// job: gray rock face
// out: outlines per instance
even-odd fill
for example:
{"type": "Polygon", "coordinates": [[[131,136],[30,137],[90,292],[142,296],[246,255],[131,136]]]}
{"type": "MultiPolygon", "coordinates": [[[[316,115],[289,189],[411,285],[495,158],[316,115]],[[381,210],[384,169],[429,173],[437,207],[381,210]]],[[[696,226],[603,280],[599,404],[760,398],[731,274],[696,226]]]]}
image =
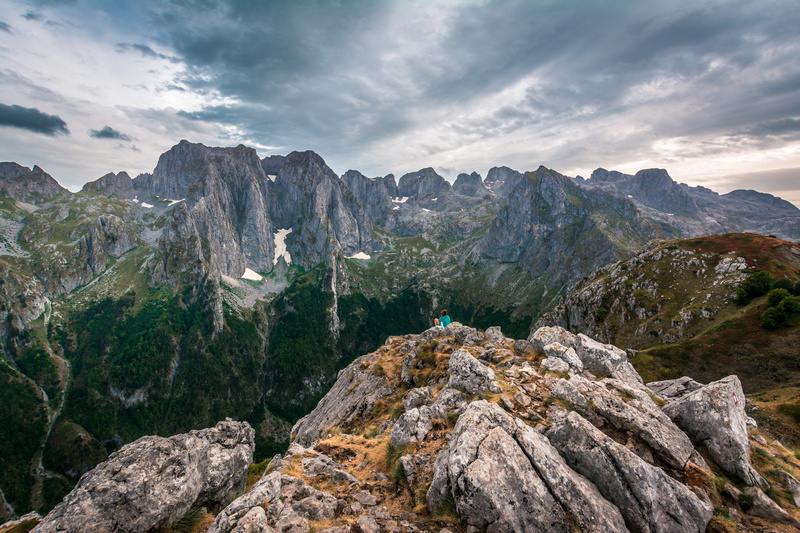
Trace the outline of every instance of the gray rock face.
{"type": "Polygon", "coordinates": [[[448,384],[448,388],[461,389],[472,395],[488,390],[495,392],[499,392],[499,388],[494,371],[476,359],[465,350],[461,349],[453,353],[450,358],[449,366],[450,376],[448,384]]]}
{"type": "Polygon", "coordinates": [[[398,182],[398,196],[417,198],[419,200],[423,200],[427,197],[445,197],[451,193],[451,186],[444,178],[436,173],[432,168],[428,167],[419,171],[403,175],[398,182]]]}
{"type": "Polygon", "coordinates": [[[414,408],[400,416],[400,417],[394,425],[391,434],[391,438],[390,442],[391,446],[397,449],[415,442],[421,442],[432,428],[429,408],[424,406],[420,409],[414,408]]]}
{"type": "Polygon", "coordinates": [[[654,382],[647,383],[648,388],[660,397],[668,401],[673,401],[681,398],[686,395],[702,388],[702,384],[686,376],[677,379],[654,382]]]}
{"type": "Polygon", "coordinates": [[[514,170],[504,166],[505,167],[494,167],[489,170],[484,185],[487,188],[498,197],[507,197],[513,190],[524,178],[523,174],[514,170]]]}
{"type": "Polygon", "coordinates": [[[527,174],[508,195],[507,205],[500,210],[480,244],[481,252],[502,262],[517,262],[521,268],[538,276],[547,273],[549,283],[556,285],[571,285],[597,268],[611,262],[619,255],[631,252],[656,236],[664,235],[662,229],[642,218],[638,210],[629,200],[600,191],[588,191],[579,187],[571,179],[543,167],[527,174]]]}
{"type": "MultiPolygon", "coordinates": [[[[281,474],[277,470],[264,476],[246,493],[235,500],[219,513],[207,533],[227,533],[240,526],[256,520],[260,522],[263,509],[259,506],[275,502],[281,495],[281,474]],[[256,508],[261,509],[262,513],[248,520],[249,513],[256,508]]],[[[264,516],[262,528],[266,525],[266,516],[264,516]]]]}
{"type": "Polygon", "coordinates": [[[550,347],[547,352],[544,348],[554,343],[563,347],[572,349],[584,368],[596,374],[609,376],[636,385],[643,385],[642,379],[633,367],[624,351],[610,344],[603,344],[583,334],[575,335],[559,326],[543,326],[532,332],[528,339],[537,349],[564,359],[568,362],[572,359],[572,355],[558,346],[550,347]]]}
{"type": "Polygon", "coordinates": [[[340,178],[350,190],[366,212],[370,220],[374,222],[381,222],[390,230],[394,224],[388,224],[392,208],[392,199],[398,196],[397,186],[392,175],[382,178],[371,179],[354,170],[349,170],[340,178]]]}
{"type": "Polygon", "coordinates": [[[557,342],[553,342],[553,343],[546,345],[542,350],[547,357],[553,357],[558,358],[567,363],[572,370],[579,373],[583,371],[583,364],[573,347],[567,347],[557,342]]]}
{"type": "Polygon", "coordinates": [[[654,451],[673,467],[680,471],[684,469],[694,449],[690,439],[672,421],[665,413],[660,410],[646,394],[617,380],[607,379],[596,383],[575,375],[571,381],[592,407],[592,411],[616,427],[640,438],[654,451]]]}
{"type": "Polygon", "coordinates": [[[453,322],[444,330],[444,334],[454,336],[456,342],[465,346],[474,346],[481,343],[485,340],[484,334],[474,328],[465,326],[458,322],[453,322]]]}
{"type": "Polygon", "coordinates": [[[624,517],[626,525],[631,531],[644,532],[704,532],[713,512],[712,507],[694,494],[690,489],[666,475],[661,469],[651,466],[621,445],[606,436],[575,412],[562,411],[559,415],[554,413],[550,418],[552,425],[546,436],[566,460],[570,467],[593,482],[605,498],[615,504],[624,517]]]}
{"type": "Polygon", "coordinates": [[[790,525],[800,529],[800,522],[780,507],[760,489],[756,487],[746,487],[743,491],[753,498],[753,505],[747,512],[748,514],[761,517],[776,522],[790,525]]]}
{"type": "Polygon", "coordinates": [[[460,195],[474,197],[484,197],[491,194],[489,190],[484,185],[480,175],[476,171],[470,174],[462,173],[457,176],[457,178],[452,187],[453,191],[460,195]]]}
{"type": "Polygon", "coordinates": [[[109,173],[94,181],[86,183],[81,190],[110,197],[115,196],[121,199],[128,199],[133,198],[136,193],[133,187],[133,181],[127,173],[123,171],[116,174],[109,173]]]}
{"type": "Polygon", "coordinates": [[[50,201],[60,196],[67,196],[71,193],[59,185],[57,181],[39,167],[35,165],[32,169],[10,162],[0,163],[0,194],[19,201],[34,204],[39,204],[50,201]]]}
{"type": "Polygon", "coordinates": [[[749,456],[750,448],[746,422],[745,399],[740,380],[735,376],[731,376],[709,384],[671,403],[664,408],[664,412],[691,437],[704,443],[712,459],[727,473],[750,485],[759,485],[768,488],[768,483],[751,467],[749,456]]]}
{"type": "Polygon", "coordinates": [[[246,423],[226,420],[211,428],[174,436],[167,439],[159,437],[144,437],[124,447],[81,478],[76,487],[45,518],[34,530],[38,533],[63,531],[80,532],[108,531],[125,532],[148,532],[170,524],[185,514],[193,506],[220,505],[231,493],[244,487],[248,466],[252,461],[254,446],[254,430],[246,423]]]}
{"type": "Polygon", "coordinates": [[[302,446],[310,446],[322,437],[324,431],[329,427],[350,421],[371,411],[378,400],[395,392],[394,388],[387,385],[386,378],[371,373],[361,368],[361,363],[368,363],[374,360],[375,356],[366,355],[357,359],[340,373],[335,384],[312,412],[301,419],[294,426],[291,432],[294,436],[294,442],[302,446]]]}
{"type": "Polygon", "coordinates": [[[434,467],[433,481],[427,497],[428,508],[434,512],[444,497],[452,490],[459,514],[468,524],[492,531],[569,531],[564,509],[568,509],[583,531],[626,531],[622,517],[617,509],[603,498],[593,485],[570,469],[545,438],[495,405],[480,401],[471,403],[456,425],[448,448],[440,452],[434,467]]]}
{"type": "Polygon", "coordinates": [[[341,250],[347,257],[358,252],[370,253],[377,245],[373,238],[371,224],[366,212],[352,192],[315,152],[303,152],[293,152],[287,156],[270,190],[275,195],[269,203],[269,213],[276,228],[292,228],[292,232],[287,241],[294,261],[306,268],[310,268],[328,259],[329,252],[341,250]]]}

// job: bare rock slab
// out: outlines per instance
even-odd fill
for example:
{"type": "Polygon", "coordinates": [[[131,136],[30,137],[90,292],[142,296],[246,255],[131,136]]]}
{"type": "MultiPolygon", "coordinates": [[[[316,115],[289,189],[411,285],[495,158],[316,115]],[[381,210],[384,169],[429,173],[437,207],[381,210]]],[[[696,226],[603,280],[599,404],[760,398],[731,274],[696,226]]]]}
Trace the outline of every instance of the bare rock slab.
{"type": "Polygon", "coordinates": [[[152,436],[144,437],[125,446],[82,477],[75,488],[45,518],[35,529],[36,533],[113,531],[145,533],[172,523],[181,517],[193,506],[207,505],[212,507],[221,504],[230,494],[244,487],[248,466],[252,461],[254,449],[254,430],[245,422],[236,422],[228,419],[211,428],[165,438],[152,436]]]}

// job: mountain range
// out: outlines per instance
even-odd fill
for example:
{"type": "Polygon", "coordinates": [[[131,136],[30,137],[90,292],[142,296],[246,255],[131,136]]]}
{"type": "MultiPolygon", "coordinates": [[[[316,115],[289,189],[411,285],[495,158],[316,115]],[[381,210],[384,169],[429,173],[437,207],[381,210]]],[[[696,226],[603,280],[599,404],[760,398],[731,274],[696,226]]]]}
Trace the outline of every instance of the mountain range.
{"type": "Polygon", "coordinates": [[[290,423],[309,412],[332,386],[339,371],[359,356],[376,349],[389,336],[425,330],[437,310],[446,306],[457,320],[478,328],[500,325],[509,337],[525,339],[544,312],[559,313],[556,306],[569,289],[584,286],[598,268],[635,258],[652,239],[696,238],[718,233],[753,232],[793,241],[800,239],[800,210],[780,198],[750,190],[723,194],[674,182],[663,169],[642,170],[633,176],[599,169],[588,179],[567,177],[542,166],[528,173],[494,166],[483,180],[478,173],[460,174],[452,185],[430,167],[406,175],[369,178],[352,169],[340,177],[313,151],[261,158],[251,147],[213,148],[182,141],[160,157],[152,173],[131,177],[126,172],[109,173],[72,194],[41,169],[0,162],[0,371],[5,409],[0,439],[0,457],[10,458],[0,477],[5,516],[52,508],[83,474],[116,449],[146,434],[170,435],[212,425],[228,416],[248,420],[254,427],[257,460],[286,447],[290,423]]]}

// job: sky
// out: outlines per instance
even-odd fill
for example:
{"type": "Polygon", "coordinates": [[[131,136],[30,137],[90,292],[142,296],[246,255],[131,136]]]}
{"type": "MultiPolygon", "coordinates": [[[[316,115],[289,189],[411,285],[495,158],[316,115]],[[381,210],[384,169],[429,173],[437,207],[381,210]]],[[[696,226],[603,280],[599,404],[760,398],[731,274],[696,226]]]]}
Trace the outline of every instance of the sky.
{"type": "Polygon", "coordinates": [[[800,205],[800,16],[797,0],[715,1],[625,0],[435,1],[227,1],[0,0],[0,160],[40,166],[72,191],[108,172],[126,171],[132,175],[153,170],[160,155],[182,139],[214,146],[251,145],[261,157],[309,149],[319,153],[338,175],[352,168],[372,177],[432,167],[451,181],[461,172],[485,172],[502,164],[523,172],[544,165],[570,176],[588,176],[598,167],[632,173],[644,168],[665,168],[676,181],[708,187],[720,193],[742,188],[772,193],[800,205]]]}

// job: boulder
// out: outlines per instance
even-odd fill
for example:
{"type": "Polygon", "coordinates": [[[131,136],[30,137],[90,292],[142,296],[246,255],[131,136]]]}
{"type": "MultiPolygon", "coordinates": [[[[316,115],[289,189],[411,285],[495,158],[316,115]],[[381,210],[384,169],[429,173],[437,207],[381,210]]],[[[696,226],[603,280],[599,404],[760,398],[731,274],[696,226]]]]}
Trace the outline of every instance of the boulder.
{"type": "Polygon", "coordinates": [[[505,346],[506,340],[505,336],[503,335],[499,326],[494,326],[486,329],[484,336],[486,341],[493,343],[497,347],[501,347],[505,346]]]}
{"type": "Polygon", "coordinates": [[[125,446],[82,477],[75,488],[45,518],[34,530],[40,533],[61,531],[84,532],[103,531],[146,532],[170,525],[183,516],[191,507],[204,505],[213,507],[221,504],[234,492],[243,488],[254,451],[254,430],[245,422],[236,422],[228,419],[211,428],[165,438],[153,436],[143,437],[125,446]]]}
{"type": "Polygon", "coordinates": [[[403,403],[403,407],[407,411],[411,409],[419,407],[428,403],[432,399],[433,395],[432,389],[429,387],[424,387],[422,388],[415,388],[410,390],[406,396],[406,398],[403,403]]]}
{"type": "Polygon", "coordinates": [[[616,427],[642,440],[665,461],[678,470],[684,470],[694,449],[690,439],[664,412],[660,410],[646,394],[618,380],[606,379],[599,382],[591,381],[575,375],[571,381],[592,406],[592,411],[616,427]]]}
{"type": "Polygon", "coordinates": [[[757,487],[747,487],[742,491],[753,497],[753,504],[746,512],[751,515],[761,517],[776,522],[790,525],[796,528],[800,529],[800,521],[797,520],[781,508],[760,489],[757,487]]]}
{"type": "Polygon", "coordinates": [[[629,361],[626,352],[610,344],[603,344],[583,334],[579,334],[575,345],[572,346],[586,369],[598,375],[607,375],[620,380],[644,386],[643,381],[629,361]]]}
{"type": "Polygon", "coordinates": [[[596,486],[602,495],[620,510],[627,526],[631,531],[656,532],[704,532],[714,510],[687,487],[670,477],[659,468],[650,465],[626,448],[605,435],[577,413],[556,408],[552,406],[549,413],[551,426],[546,435],[552,445],[557,448],[571,468],[584,476],[596,486]]]}
{"type": "Polygon", "coordinates": [[[680,378],[672,380],[666,380],[647,383],[647,387],[657,395],[662,398],[668,401],[673,401],[699,389],[704,385],[686,376],[680,378]]]}
{"type": "MultiPolygon", "coordinates": [[[[575,335],[559,326],[545,326],[538,329],[531,334],[528,340],[539,350],[544,352],[547,345],[557,343],[566,348],[572,348],[585,369],[599,375],[610,376],[630,383],[643,385],[643,381],[629,361],[625,352],[615,346],[608,344],[603,344],[583,334],[575,335]]],[[[551,348],[551,352],[557,351],[551,348]]],[[[571,357],[570,353],[567,357],[571,357]]]]}
{"type": "MultiPolygon", "coordinates": [[[[263,509],[259,506],[275,502],[281,495],[281,474],[277,470],[271,473],[264,475],[249,491],[235,500],[219,513],[207,533],[228,533],[249,523],[246,519],[254,509],[260,509],[263,515],[263,509]]],[[[258,514],[251,517],[250,521],[260,521],[258,514]]],[[[266,518],[264,514],[264,522],[266,525],[266,518]]]]}
{"type": "Polygon", "coordinates": [[[542,368],[549,371],[557,373],[567,373],[570,369],[570,365],[565,361],[557,357],[548,357],[541,361],[542,368]]]}
{"type": "Polygon", "coordinates": [[[793,501],[796,507],[800,507],[800,482],[786,471],[780,469],[776,469],[777,476],[780,478],[792,496],[793,501]]]}
{"type": "Polygon", "coordinates": [[[461,389],[469,394],[475,395],[488,390],[495,392],[500,392],[500,388],[496,381],[496,377],[494,371],[473,357],[470,353],[463,349],[459,349],[450,356],[449,367],[450,376],[448,384],[449,388],[461,389]]]}
{"type": "MultiPolygon", "coordinates": [[[[446,330],[440,326],[433,326],[420,334],[418,341],[419,345],[425,344],[438,337],[444,336],[450,333],[450,327],[446,330]]],[[[451,323],[451,328],[453,324],[459,324],[457,323],[451,323]]]]}
{"type": "Polygon", "coordinates": [[[446,334],[454,336],[456,342],[464,346],[475,346],[482,343],[485,338],[484,334],[473,328],[465,326],[458,322],[452,322],[445,330],[446,334]]]}
{"type": "Polygon", "coordinates": [[[414,408],[404,413],[399,418],[392,428],[390,443],[392,447],[397,448],[403,447],[415,442],[421,442],[432,428],[429,407],[423,407],[422,410],[414,408]]]}
{"type": "Polygon", "coordinates": [[[544,347],[548,345],[556,342],[566,347],[572,347],[576,342],[576,336],[560,326],[545,326],[539,328],[530,334],[527,340],[532,344],[536,350],[543,351],[544,347]]]}
{"type": "Polygon", "coordinates": [[[549,358],[553,357],[560,358],[570,366],[574,371],[579,373],[583,371],[583,364],[573,347],[567,347],[557,342],[545,345],[542,351],[549,358]]]}
{"type": "Polygon", "coordinates": [[[752,467],[749,459],[750,447],[746,423],[745,399],[740,380],[735,376],[730,376],[709,384],[684,396],[664,407],[664,412],[691,437],[705,445],[711,458],[727,473],[749,485],[770,486],[752,467]]]}
{"type": "Polygon", "coordinates": [[[459,412],[466,406],[467,400],[465,393],[459,390],[451,388],[444,388],[439,394],[435,402],[430,407],[430,412],[431,418],[437,418],[444,419],[451,411],[455,410],[459,412]]]}
{"type": "Polygon", "coordinates": [[[569,531],[566,509],[583,531],[626,531],[624,522],[618,510],[601,496],[596,487],[569,468],[559,454],[544,437],[494,404],[478,400],[470,404],[454,428],[448,447],[441,451],[434,466],[433,480],[427,496],[428,509],[433,512],[450,493],[453,497],[460,517],[470,525],[492,531],[569,531]]]}

